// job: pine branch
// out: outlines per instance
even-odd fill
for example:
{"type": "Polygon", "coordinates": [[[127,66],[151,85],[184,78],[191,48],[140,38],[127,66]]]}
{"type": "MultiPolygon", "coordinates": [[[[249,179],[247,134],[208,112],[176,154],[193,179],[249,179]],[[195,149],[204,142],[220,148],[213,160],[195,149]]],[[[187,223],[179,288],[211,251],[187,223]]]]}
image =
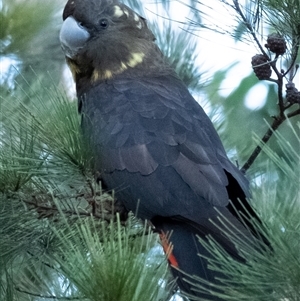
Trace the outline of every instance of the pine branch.
{"type": "Polygon", "coordinates": [[[31,201],[27,200],[22,201],[30,207],[28,208],[34,208],[38,214],[40,218],[57,218],[58,214],[62,213],[66,216],[83,217],[92,217],[96,219],[108,222],[116,218],[116,214],[121,213],[123,216],[125,210],[123,207],[114,205],[111,203],[115,201],[111,199],[105,201],[101,201],[100,205],[96,202],[88,202],[88,198],[83,195],[79,196],[90,204],[93,204],[88,207],[92,209],[87,208],[84,210],[80,210],[80,208],[76,208],[70,209],[62,208],[58,209],[56,205],[48,206],[36,201],[36,202],[31,201]],[[110,212],[108,210],[114,207],[114,211],[110,212]]]}
{"type": "MultiPolygon", "coordinates": [[[[261,141],[263,145],[267,143],[273,134],[277,129],[283,122],[286,119],[285,116],[280,116],[279,118],[275,117],[273,122],[272,124],[261,140],[261,141]]],[[[248,159],[245,163],[241,168],[241,170],[244,174],[249,169],[262,150],[263,148],[263,146],[258,144],[248,159]]]]}
{"type": "MultiPolygon", "coordinates": [[[[252,44],[258,48],[260,53],[252,58],[252,67],[259,80],[264,80],[277,85],[277,96],[274,101],[278,106],[278,114],[274,114],[273,121],[270,127],[262,137],[261,144],[257,146],[249,156],[242,168],[245,173],[252,165],[261,152],[263,145],[269,141],[273,134],[285,120],[299,115],[300,93],[292,82],[298,69],[297,59],[299,55],[300,30],[298,25],[300,21],[299,14],[295,13],[300,7],[298,2],[293,0],[268,0],[264,1],[256,0],[247,2],[243,4],[238,0],[225,1],[221,0],[219,2],[228,10],[232,16],[237,18],[237,29],[243,26],[243,32],[237,38],[245,43],[244,34],[248,33],[252,44]],[[264,45],[261,41],[259,30],[259,25],[263,30],[266,25],[270,25],[276,33],[268,35],[267,43],[264,45]],[[286,70],[281,69],[282,64],[286,64],[286,70]],[[270,77],[273,71],[274,77],[270,77]],[[286,96],[284,91],[286,88],[286,96]]],[[[217,24],[213,24],[211,28],[196,21],[191,21],[191,25],[216,31],[217,26],[221,27],[221,32],[226,34],[230,33],[221,26],[217,24]]],[[[201,10],[187,4],[195,13],[201,16],[201,10]]],[[[214,12],[207,4],[200,2],[199,4],[211,9],[213,16],[214,12]]]]}
{"type": "MultiPolygon", "coordinates": [[[[273,117],[274,121],[261,140],[263,144],[257,146],[241,169],[245,173],[251,166],[262,150],[262,145],[267,143],[273,134],[286,119],[300,114],[298,109],[288,113],[285,111],[295,104],[300,106],[300,92],[293,86],[294,97],[299,99],[290,103],[287,93],[287,100],[284,102],[283,91],[283,80],[286,75],[294,69],[296,60],[298,56],[299,47],[300,33],[298,34],[293,30],[292,46],[291,55],[291,60],[286,71],[279,71],[276,64],[277,64],[278,58],[286,52],[285,45],[285,41],[283,37],[279,35],[275,36],[269,35],[268,40],[268,44],[264,45],[272,52],[276,54],[273,60],[267,53],[258,38],[256,32],[251,23],[244,14],[241,8],[238,0],[233,0],[234,8],[244,23],[250,34],[251,34],[254,41],[260,50],[261,56],[267,59],[266,64],[258,65],[254,62],[255,57],[253,57],[252,63],[254,71],[260,80],[267,80],[277,84],[277,92],[279,112],[277,116],[273,117]],[[270,67],[275,72],[277,79],[269,78],[271,77],[265,75],[270,67]],[[281,43],[282,50],[281,48],[279,51],[277,43],[281,43]]],[[[261,3],[262,6],[267,13],[270,13],[270,9],[267,5],[267,3],[261,3]]],[[[291,76],[287,85],[287,92],[289,92],[289,84],[290,86],[295,75],[291,76]]],[[[261,5],[259,1],[257,5],[261,5]]]]}
{"type": "Polygon", "coordinates": [[[54,295],[46,295],[34,293],[30,291],[24,289],[18,288],[20,287],[15,287],[16,291],[17,291],[21,293],[26,294],[28,296],[41,298],[45,299],[56,300],[83,300],[88,298],[76,297],[75,296],[69,297],[61,297],[54,295]]]}

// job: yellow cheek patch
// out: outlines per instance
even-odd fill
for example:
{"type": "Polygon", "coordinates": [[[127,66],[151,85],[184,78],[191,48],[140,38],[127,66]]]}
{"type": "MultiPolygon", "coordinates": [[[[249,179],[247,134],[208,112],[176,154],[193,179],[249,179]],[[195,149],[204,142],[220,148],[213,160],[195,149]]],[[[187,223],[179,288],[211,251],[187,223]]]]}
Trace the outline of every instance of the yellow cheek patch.
{"type": "Polygon", "coordinates": [[[120,71],[122,72],[126,70],[128,68],[127,65],[122,62],[121,61],[121,66],[120,71]]]}
{"type": "Polygon", "coordinates": [[[110,70],[106,70],[103,72],[99,73],[99,71],[98,70],[94,70],[93,75],[92,73],[91,81],[93,82],[97,82],[100,78],[100,80],[109,79],[113,77],[113,72],[110,70]]]}
{"type": "Polygon", "coordinates": [[[92,82],[96,82],[100,77],[99,72],[96,70],[95,69],[92,75],[92,82]]]}
{"type": "Polygon", "coordinates": [[[113,73],[118,74],[120,74],[121,73],[130,67],[132,68],[143,61],[144,54],[142,53],[133,53],[129,61],[125,62],[127,63],[121,62],[120,68],[115,72],[113,73]]]}
{"type": "Polygon", "coordinates": [[[109,79],[113,77],[113,75],[112,71],[108,70],[107,69],[104,73],[104,77],[105,79],[109,79]]]}
{"type": "Polygon", "coordinates": [[[111,79],[114,75],[119,74],[120,74],[130,67],[133,68],[137,65],[142,62],[144,57],[144,53],[132,53],[130,59],[126,62],[121,62],[118,69],[112,70],[104,70],[103,72],[99,72],[99,70],[94,70],[91,78],[92,82],[96,82],[99,80],[111,79]]]}
{"type": "Polygon", "coordinates": [[[131,57],[127,63],[126,63],[128,66],[133,68],[134,67],[140,63],[142,63],[144,57],[144,53],[140,53],[142,52],[138,53],[132,53],[131,57]]]}
{"type": "Polygon", "coordinates": [[[79,73],[80,73],[80,71],[77,65],[71,61],[69,60],[67,60],[67,63],[69,67],[73,77],[74,81],[76,81],[76,74],[79,73]]]}
{"type": "Polygon", "coordinates": [[[121,6],[115,5],[114,8],[114,15],[113,15],[114,17],[119,18],[123,16],[124,14],[123,10],[119,7],[121,6]]]}

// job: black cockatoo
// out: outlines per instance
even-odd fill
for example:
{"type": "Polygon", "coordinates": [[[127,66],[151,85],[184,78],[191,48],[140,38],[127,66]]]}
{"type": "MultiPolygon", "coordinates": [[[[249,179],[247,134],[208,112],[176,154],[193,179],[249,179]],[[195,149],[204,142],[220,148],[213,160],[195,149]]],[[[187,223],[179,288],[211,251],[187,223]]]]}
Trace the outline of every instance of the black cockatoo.
{"type": "Polygon", "coordinates": [[[207,293],[194,291],[189,283],[185,281],[185,273],[201,277],[212,283],[217,283],[218,273],[209,269],[205,258],[199,255],[210,256],[206,250],[199,242],[196,235],[204,238],[210,235],[217,241],[235,258],[239,258],[238,253],[233,244],[221,231],[222,224],[219,220],[220,214],[230,221],[233,231],[240,232],[251,240],[252,235],[234,209],[256,217],[246,199],[248,195],[248,183],[245,177],[228,159],[218,135],[211,122],[201,107],[193,98],[184,84],[167,61],[155,43],[155,37],[148,27],[145,19],[137,14],[128,7],[115,0],[68,0],[63,13],[63,23],[60,33],[60,41],[76,84],[79,107],[82,118],[83,134],[87,137],[95,156],[95,173],[99,174],[104,187],[110,190],[114,189],[117,197],[127,209],[137,213],[140,218],[150,220],[160,233],[171,233],[170,241],[173,246],[172,253],[169,257],[173,272],[181,289],[198,297],[205,297],[210,300],[220,300],[207,293]]]}

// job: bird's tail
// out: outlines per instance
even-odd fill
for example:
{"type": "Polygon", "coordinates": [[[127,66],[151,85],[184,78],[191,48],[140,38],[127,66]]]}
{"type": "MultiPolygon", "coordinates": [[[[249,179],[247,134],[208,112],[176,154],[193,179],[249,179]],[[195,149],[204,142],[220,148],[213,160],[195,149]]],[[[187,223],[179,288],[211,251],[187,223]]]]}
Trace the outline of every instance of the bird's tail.
{"type": "Polygon", "coordinates": [[[197,235],[200,235],[204,238],[201,233],[189,225],[184,223],[177,223],[179,221],[165,220],[156,221],[154,223],[156,227],[159,231],[162,244],[170,265],[172,273],[175,278],[180,289],[189,295],[197,297],[197,299],[202,298],[206,300],[220,301],[221,299],[210,294],[210,290],[216,291],[216,287],[218,284],[218,279],[225,277],[218,272],[208,269],[208,260],[206,259],[211,257],[210,253],[205,248],[198,240],[197,235]],[[194,276],[204,279],[207,284],[202,283],[203,289],[198,289],[192,284],[197,282],[194,276]]]}

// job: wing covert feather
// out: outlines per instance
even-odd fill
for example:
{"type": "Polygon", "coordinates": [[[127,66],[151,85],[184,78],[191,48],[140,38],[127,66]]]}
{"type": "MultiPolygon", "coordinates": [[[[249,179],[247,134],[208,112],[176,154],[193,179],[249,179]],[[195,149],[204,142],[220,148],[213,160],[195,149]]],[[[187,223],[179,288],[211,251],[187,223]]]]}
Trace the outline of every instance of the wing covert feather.
{"type": "MultiPolygon", "coordinates": [[[[100,154],[97,158],[96,168],[112,175],[116,171],[126,170],[130,173],[136,173],[143,177],[155,173],[160,166],[171,167],[193,192],[195,196],[206,200],[213,205],[224,206],[228,205],[228,195],[226,189],[228,182],[224,169],[238,178],[239,173],[228,159],[221,142],[211,122],[201,107],[193,98],[181,81],[174,77],[161,76],[157,78],[136,80],[124,79],[108,81],[93,88],[86,97],[90,103],[82,106],[83,113],[90,117],[91,121],[85,123],[88,132],[89,122],[100,125],[94,132],[93,140],[100,154]]],[[[166,190],[172,190],[173,185],[171,175],[169,180],[164,183],[166,190]]],[[[153,177],[153,185],[161,185],[160,179],[153,177]]],[[[244,182],[243,176],[238,181],[244,182]]],[[[243,188],[248,185],[242,182],[243,188]]]]}

